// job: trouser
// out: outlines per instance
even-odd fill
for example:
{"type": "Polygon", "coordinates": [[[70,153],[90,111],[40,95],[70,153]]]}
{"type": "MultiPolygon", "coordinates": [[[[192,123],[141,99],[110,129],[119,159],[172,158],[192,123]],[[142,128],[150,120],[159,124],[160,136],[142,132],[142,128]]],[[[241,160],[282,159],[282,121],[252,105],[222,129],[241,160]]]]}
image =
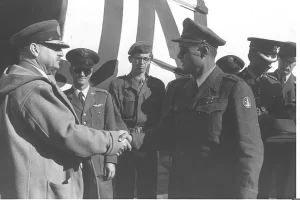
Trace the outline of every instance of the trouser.
{"type": "Polygon", "coordinates": [[[101,199],[113,199],[113,189],[112,180],[106,181],[104,180],[102,175],[98,176],[97,177],[98,187],[100,198],[101,199]]]}
{"type": "Polygon", "coordinates": [[[116,192],[117,198],[132,199],[136,197],[134,195],[135,185],[137,190],[137,198],[140,199],[146,198],[147,199],[155,199],[157,194],[157,175],[158,171],[157,162],[157,152],[149,152],[143,156],[139,155],[134,152],[126,152],[118,158],[118,163],[116,173],[116,192]]]}

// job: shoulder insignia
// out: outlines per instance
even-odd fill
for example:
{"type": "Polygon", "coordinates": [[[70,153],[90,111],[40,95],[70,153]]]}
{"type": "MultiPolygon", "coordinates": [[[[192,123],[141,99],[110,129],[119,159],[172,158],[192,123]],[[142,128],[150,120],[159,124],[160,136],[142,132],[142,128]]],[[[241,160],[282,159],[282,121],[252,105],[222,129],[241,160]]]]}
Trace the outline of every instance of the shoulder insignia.
{"type": "Polygon", "coordinates": [[[108,94],[108,91],[103,89],[97,88],[95,88],[95,91],[98,92],[102,92],[108,94]]]}
{"type": "Polygon", "coordinates": [[[268,74],[269,77],[275,80],[276,80],[278,79],[274,76],[270,74],[268,74]]]}
{"type": "Polygon", "coordinates": [[[230,79],[236,82],[241,81],[239,80],[243,80],[241,78],[236,75],[224,73],[223,77],[226,78],[230,79]]]}
{"type": "Polygon", "coordinates": [[[249,97],[247,96],[243,98],[243,103],[244,107],[249,108],[251,108],[251,101],[249,97]]]}

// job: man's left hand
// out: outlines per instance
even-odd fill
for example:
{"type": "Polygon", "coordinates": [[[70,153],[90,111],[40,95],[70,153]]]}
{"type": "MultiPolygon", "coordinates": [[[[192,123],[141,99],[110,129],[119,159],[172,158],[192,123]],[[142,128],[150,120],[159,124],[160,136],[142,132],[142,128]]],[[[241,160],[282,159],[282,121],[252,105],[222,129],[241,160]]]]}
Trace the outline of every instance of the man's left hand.
{"type": "Polygon", "coordinates": [[[113,177],[114,179],[116,168],[114,163],[106,163],[104,169],[104,180],[107,181],[112,179],[113,177]]]}

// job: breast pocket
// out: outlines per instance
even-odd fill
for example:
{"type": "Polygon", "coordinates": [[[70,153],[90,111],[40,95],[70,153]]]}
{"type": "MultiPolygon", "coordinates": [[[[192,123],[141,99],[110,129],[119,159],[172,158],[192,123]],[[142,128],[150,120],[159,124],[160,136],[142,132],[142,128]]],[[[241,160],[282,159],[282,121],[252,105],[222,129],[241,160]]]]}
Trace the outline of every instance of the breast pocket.
{"type": "Polygon", "coordinates": [[[91,109],[92,117],[92,126],[98,126],[103,128],[104,126],[104,118],[105,112],[105,108],[104,106],[106,105],[103,105],[99,107],[93,107],[93,106],[89,109],[91,109]]]}
{"type": "Polygon", "coordinates": [[[208,130],[207,134],[207,138],[213,142],[218,143],[219,143],[219,139],[221,132],[222,128],[222,124],[223,114],[225,112],[227,105],[227,100],[223,100],[225,101],[213,103],[211,104],[201,105],[196,108],[196,110],[199,116],[207,122],[207,126],[211,127],[208,130]]]}
{"type": "Polygon", "coordinates": [[[124,112],[125,113],[122,113],[124,118],[126,119],[131,118],[134,116],[134,111],[136,100],[135,96],[124,96],[123,102],[124,112]]]}

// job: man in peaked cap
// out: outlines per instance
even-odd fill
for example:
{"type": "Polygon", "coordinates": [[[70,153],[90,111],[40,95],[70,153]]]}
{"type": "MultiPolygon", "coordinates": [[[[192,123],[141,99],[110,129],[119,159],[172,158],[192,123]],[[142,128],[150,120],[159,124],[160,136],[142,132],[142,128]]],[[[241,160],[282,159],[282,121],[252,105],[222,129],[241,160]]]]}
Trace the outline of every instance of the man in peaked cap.
{"type": "Polygon", "coordinates": [[[69,46],[61,41],[59,25],[56,19],[37,23],[29,26],[12,36],[11,42],[18,47],[20,54],[20,61],[18,65],[8,66],[0,79],[0,97],[1,101],[0,112],[0,121],[1,125],[0,136],[0,156],[1,160],[0,171],[0,194],[1,198],[14,199],[23,198],[27,199],[36,198],[98,198],[95,176],[92,162],[89,157],[96,154],[103,154],[108,155],[121,154],[123,150],[132,148],[125,138],[121,143],[117,140],[119,135],[124,134],[130,135],[125,131],[109,131],[97,130],[81,125],[75,111],[69,101],[56,84],[54,78],[50,75],[53,69],[58,69],[60,60],[63,55],[62,49],[69,46]]]}
{"type": "MultiPolygon", "coordinates": [[[[146,41],[138,41],[131,46],[128,52],[129,57],[128,58],[132,66],[130,73],[127,75],[119,77],[111,82],[110,87],[110,92],[114,100],[116,106],[121,115],[124,122],[131,131],[141,131],[147,130],[157,125],[160,119],[162,103],[164,97],[165,89],[164,83],[160,80],[147,74],[148,69],[152,58],[152,44],[146,41]]],[[[156,199],[157,189],[157,175],[158,171],[157,160],[157,153],[155,150],[151,150],[144,153],[135,151],[131,152],[125,152],[118,160],[116,180],[116,188],[117,198],[122,198],[131,199],[135,198],[134,193],[135,184],[137,191],[137,198],[156,199]]]]}
{"type": "MultiPolygon", "coordinates": [[[[114,108],[111,96],[107,91],[99,88],[91,87],[89,81],[93,71],[94,66],[98,63],[100,59],[97,53],[89,49],[83,48],[77,48],[70,51],[66,54],[66,58],[70,63],[70,73],[73,78],[73,87],[65,91],[64,92],[70,101],[81,123],[87,126],[95,129],[112,131],[117,130],[119,123],[120,123],[127,129],[120,116],[114,108]],[[118,114],[115,117],[115,112],[118,114]]],[[[113,199],[113,192],[112,179],[114,178],[116,171],[115,166],[117,162],[117,155],[111,156],[96,155],[92,157],[97,177],[99,194],[101,199],[113,199]]]]}
{"type": "MultiPolygon", "coordinates": [[[[293,131],[295,136],[296,132],[296,78],[293,74],[292,71],[296,65],[296,43],[292,42],[285,42],[280,49],[278,56],[278,67],[279,68],[269,74],[275,77],[280,81],[282,88],[281,95],[282,99],[281,100],[284,107],[284,112],[281,118],[283,118],[286,120],[276,120],[275,127],[276,132],[281,132],[285,133],[289,130],[295,130],[290,132],[291,135],[293,131]]],[[[295,198],[296,194],[295,187],[296,189],[296,182],[295,178],[296,170],[296,164],[295,162],[296,158],[295,143],[283,143],[275,147],[272,152],[276,157],[273,163],[273,169],[276,170],[276,198],[295,198]],[[285,192],[287,188],[291,191],[289,193],[285,192]],[[291,176],[291,179],[287,178],[291,176]]],[[[268,171],[274,171],[269,169],[268,169],[268,171]]],[[[277,111],[279,109],[273,109],[277,111]]]]}
{"type": "Polygon", "coordinates": [[[243,60],[237,56],[233,55],[228,55],[219,59],[216,63],[216,64],[223,72],[232,74],[236,74],[243,68],[245,64],[243,60]]]}
{"type": "Polygon", "coordinates": [[[253,91],[255,97],[260,128],[265,149],[264,154],[264,161],[259,180],[259,191],[258,198],[270,198],[270,188],[272,181],[272,172],[273,170],[272,161],[274,154],[267,143],[267,139],[275,134],[274,125],[277,119],[281,119],[284,118],[284,107],[281,98],[281,86],[279,81],[273,76],[267,73],[273,63],[278,60],[278,52],[283,43],[278,41],[266,39],[249,37],[248,39],[250,42],[250,47],[248,56],[250,63],[248,67],[238,74],[242,78],[246,81],[253,91]]]}
{"type": "Polygon", "coordinates": [[[243,80],[234,75],[224,73],[214,64],[218,46],[224,46],[225,41],[210,29],[188,18],[183,21],[183,31],[181,37],[172,41],[178,42],[180,50],[177,57],[182,61],[184,69],[192,75],[177,79],[168,84],[166,95],[169,100],[170,105],[159,124],[155,128],[137,133],[131,132],[133,139],[132,143],[133,147],[142,150],[152,148],[169,150],[172,156],[172,165],[170,172],[168,198],[202,198],[206,199],[231,198],[256,198],[258,183],[258,178],[263,159],[263,147],[257,117],[254,98],[250,88],[243,80]]]}
{"type": "Polygon", "coordinates": [[[296,43],[292,42],[285,42],[281,48],[278,54],[278,69],[271,73],[269,74],[271,75],[277,78],[277,79],[280,83],[282,87],[282,95],[286,112],[290,119],[294,119],[295,122],[296,112],[296,78],[293,74],[292,71],[296,65],[296,43]]]}

